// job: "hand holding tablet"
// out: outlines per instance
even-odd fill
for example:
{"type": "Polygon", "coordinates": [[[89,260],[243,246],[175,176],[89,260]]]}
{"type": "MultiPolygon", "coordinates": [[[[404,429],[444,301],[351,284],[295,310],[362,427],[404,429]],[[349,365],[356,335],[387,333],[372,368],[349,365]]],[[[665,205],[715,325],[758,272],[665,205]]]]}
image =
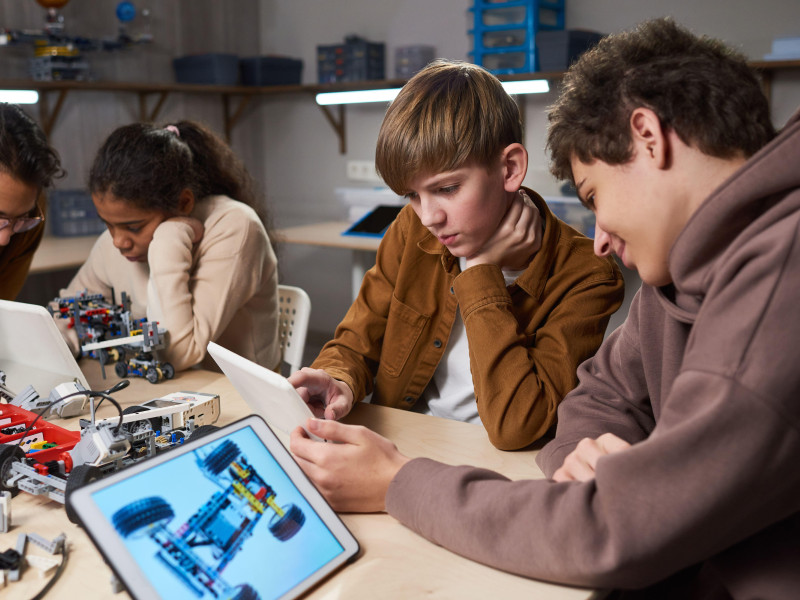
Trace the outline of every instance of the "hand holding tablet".
{"type": "Polygon", "coordinates": [[[289,383],[294,387],[312,411],[316,417],[329,420],[339,420],[349,413],[353,405],[353,394],[349,387],[344,383],[335,379],[322,369],[303,368],[291,375],[288,379],[289,383]]]}

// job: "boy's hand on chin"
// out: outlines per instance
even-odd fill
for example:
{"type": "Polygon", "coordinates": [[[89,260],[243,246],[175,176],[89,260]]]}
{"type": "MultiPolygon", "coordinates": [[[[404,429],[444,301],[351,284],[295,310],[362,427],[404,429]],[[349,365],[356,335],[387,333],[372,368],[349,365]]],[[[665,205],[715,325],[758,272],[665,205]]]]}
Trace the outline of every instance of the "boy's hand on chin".
{"type": "Polygon", "coordinates": [[[466,260],[467,268],[481,264],[494,264],[501,268],[522,269],[526,267],[532,258],[541,247],[543,235],[542,219],[541,215],[527,194],[521,193],[516,195],[504,217],[494,234],[480,251],[466,260]]]}

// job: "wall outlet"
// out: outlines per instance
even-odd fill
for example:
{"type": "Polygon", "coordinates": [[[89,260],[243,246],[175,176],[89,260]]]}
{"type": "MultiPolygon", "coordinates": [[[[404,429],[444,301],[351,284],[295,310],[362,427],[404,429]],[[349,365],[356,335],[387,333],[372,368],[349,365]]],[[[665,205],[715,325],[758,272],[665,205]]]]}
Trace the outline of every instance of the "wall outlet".
{"type": "Polygon", "coordinates": [[[376,171],[374,162],[367,160],[352,160],[347,162],[347,177],[350,181],[371,182],[377,182],[381,180],[376,171]]]}

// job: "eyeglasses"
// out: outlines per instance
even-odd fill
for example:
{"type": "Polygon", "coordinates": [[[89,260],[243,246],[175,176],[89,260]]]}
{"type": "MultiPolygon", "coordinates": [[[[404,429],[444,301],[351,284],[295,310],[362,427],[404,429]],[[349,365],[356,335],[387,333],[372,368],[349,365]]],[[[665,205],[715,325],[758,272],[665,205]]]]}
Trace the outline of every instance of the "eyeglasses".
{"type": "Polygon", "coordinates": [[[36,208],[37,216],[5,217],[0,217],[0,232],[8,227],[11,227],[13,233],[19,233],[31,230],[43,222],[44,218],[38,206],[36,208]]]}

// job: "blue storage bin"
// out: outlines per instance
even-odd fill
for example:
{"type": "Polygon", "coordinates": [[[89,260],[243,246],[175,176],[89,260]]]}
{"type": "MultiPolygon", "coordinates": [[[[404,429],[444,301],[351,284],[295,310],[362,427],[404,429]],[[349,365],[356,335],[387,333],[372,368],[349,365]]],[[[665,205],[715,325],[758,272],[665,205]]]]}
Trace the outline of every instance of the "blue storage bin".
{"type": "Polygon", "coordinates": [[[278,56],[260,56],[240,59],[241,71],[241,81],[243,85],[259,86],[300,84],[303,61],[298,59],[278,56]]]}
{"type": "Polygon", "coordinates": [[[105,231],[105,224],[98,216],[88,190],[50,190],[48,194],[48,200],[47,221],[50,225],[52,234],[59,237],[69,237],[93,235],[97,235],[105,231]]]}
{"type": "Polygon", "coordinates": [[[176,83],[196,84],[237,85],[239,80],[239,56],[234,54],[211,53],[207,54],[190,55],[173,59],[176,83]]]}

